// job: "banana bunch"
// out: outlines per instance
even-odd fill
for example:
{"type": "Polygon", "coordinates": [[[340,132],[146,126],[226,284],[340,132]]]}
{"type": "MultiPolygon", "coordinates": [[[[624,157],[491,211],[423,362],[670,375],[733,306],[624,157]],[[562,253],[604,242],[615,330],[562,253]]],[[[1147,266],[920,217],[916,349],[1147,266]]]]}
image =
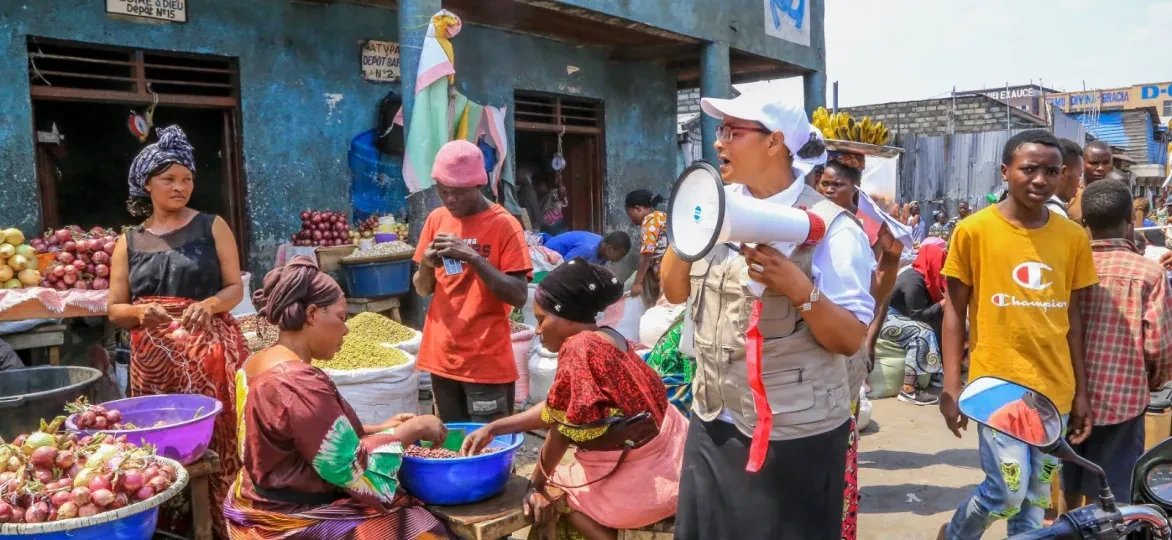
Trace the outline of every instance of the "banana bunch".
{"type": "Polygon", "coordinates": [[[871,117],[864,117],[862,121],[858,123],[848,112],[839,112],[832,115],[825,107],[821,107],[814,112],[812,119],[813,125],[822,132],[823,136],[827,139],[851,141],[882,146],[889,142],[890,134],[882,122],[872,122],[871,117]]]}

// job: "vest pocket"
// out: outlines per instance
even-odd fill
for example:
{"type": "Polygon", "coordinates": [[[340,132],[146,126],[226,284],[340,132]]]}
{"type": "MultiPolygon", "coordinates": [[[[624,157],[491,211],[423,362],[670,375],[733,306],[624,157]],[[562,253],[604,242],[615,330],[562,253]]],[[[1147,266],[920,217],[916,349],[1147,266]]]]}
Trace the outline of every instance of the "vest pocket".
{"type": "Polygon", "coordinates": [[[769,339],[789,336],[794,330],[798,319],[795,308],[787,297],[767,291],[765,296],[762,300],[762,311],[758,326],[763,338],[769,339]]]}
{"type": "MultiPolygon", "coordinates": [[[[789,369],[781,371],[763,374],[763,380],[775,425],[798,425],[824,420],[831,412],[826,396],[819,396],[814,381],[802,381],[803,369],[789,369]]],[[[752,393],[748,391],[742,395],[742,410],[745,417],[755,424],[757,420],[752,393]]]]}

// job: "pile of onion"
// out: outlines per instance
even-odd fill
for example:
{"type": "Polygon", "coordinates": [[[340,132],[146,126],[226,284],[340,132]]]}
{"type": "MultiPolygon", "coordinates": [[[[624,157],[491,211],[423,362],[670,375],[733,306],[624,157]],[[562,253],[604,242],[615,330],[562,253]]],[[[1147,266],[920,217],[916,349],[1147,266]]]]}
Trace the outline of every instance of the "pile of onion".
{"type": "Polygon", "coordinates": [[[116,232],[96,226],[87,233],[75,225],[46,233],[44,237],[30,242],[40,253],[55,253],[55,260],[41,271],[43,279],[41,285],[59,290],[80,289],[104,290],[109,287],[110,264],[117,239],[116,232]]]}

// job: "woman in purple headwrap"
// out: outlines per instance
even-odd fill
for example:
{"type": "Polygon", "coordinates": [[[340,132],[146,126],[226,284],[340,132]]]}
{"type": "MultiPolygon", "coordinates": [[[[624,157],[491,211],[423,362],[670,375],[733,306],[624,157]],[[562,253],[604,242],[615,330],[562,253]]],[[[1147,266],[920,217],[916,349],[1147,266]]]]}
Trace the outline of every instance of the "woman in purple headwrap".
{"type": "MultiPolygon", "coordinates": [[[[233,234],[222,218],[187,207],[192,194],[195,169],[193,150],[180,127],[173,126],[158,130],[158,141],[145,147],[133,161],[129,175],[129,213],[146,220],[119,238],[112,258],[108,310],[110,320],[131,334],[130,394],[137,395],[176,393],[202,394],[221,400],[225,412],[217,417],[211,447],[221,458],[222,472],[211,481],[213,501],[219,505],[240,466],[231,376],[244,360],[248,350],[239,326],[228,312],[241,301],[243,290],[237,247],[233,234]]],[[[186,530],[188,519],[165,511],[160,529],[186,530]]],[[[226,534],[221,513],[213,512],[213,532],[221,537],[226,534]]]]}
{"type": "Polygon", "coordinates": [[[281,329],[276,344],[253,355],[235,375],[243,467],[222,509],[233,539],[352,539],[445,540],[452,538],[444,525],[401,489],[397,477],[405,444],[420,440],[441,444],[448,432],[437,416],[402,414],[374,426],[364,426],[326,373],[310,364],[312,359],[331,359],[341,348],[346,331],[346,301],[339,285],[307,257],[299,256],[265,276],[263,287],[253,295],[259,316],[281,329]]]}

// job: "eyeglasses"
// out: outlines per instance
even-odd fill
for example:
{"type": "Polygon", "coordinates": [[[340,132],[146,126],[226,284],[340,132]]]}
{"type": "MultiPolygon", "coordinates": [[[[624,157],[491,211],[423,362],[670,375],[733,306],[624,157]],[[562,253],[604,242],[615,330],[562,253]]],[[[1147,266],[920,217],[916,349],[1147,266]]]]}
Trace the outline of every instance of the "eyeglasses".
{"type": "Polygon", "coordinates": [[[730,142],[733,138],[736,131],[748,131],[768,134],[773,133],[764,127],[758,126],[742,126],[723,124],[718,127],[717,132],[718,140],[722,142],[730,142]]]}

